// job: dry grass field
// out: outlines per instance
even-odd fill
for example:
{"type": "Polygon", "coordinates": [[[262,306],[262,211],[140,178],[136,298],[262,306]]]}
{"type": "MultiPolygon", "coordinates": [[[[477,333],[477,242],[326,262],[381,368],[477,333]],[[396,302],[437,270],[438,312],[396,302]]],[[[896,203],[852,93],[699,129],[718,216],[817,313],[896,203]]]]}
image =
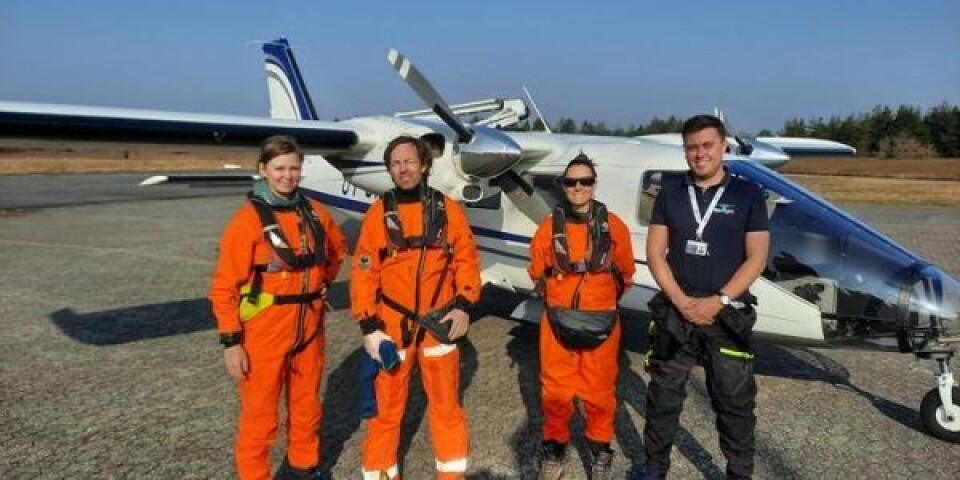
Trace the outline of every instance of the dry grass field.
{"type": "MultiPolygon", "coordinates": [[[[960,158],[881,159],[853,157],[796,158],[779,171],[830,201],[883,204],[960,206],[960,158]]],[[[220,170],[226,164],[238,165],[243,168],[254,168],[256,152],[252,149],[217,149],[188,151],[174,147],[151,149],[126,149],[112,145],[92,146],[78,146],[70,143],[44,144],[26,142],[14,143],[5,141],[0,148],[0,175],[19,174],[115,172],[166,172],[220,170]]]]}
{"type": "Polygon", "coordinates": [[[939,180],[960,181],[960,158],[895,158],[889,159],[854,157],[816,157],[812,158],[799,158],[792,160],[778,171],[785,174],[847,176],[926,180],[939,180]]]}
{"type": "Polygon", "coordinates": [[[5,141],[0,144],[0,175],[20,174],[73,173],[135,172],[162,172],[220,170],[226,164],[239,165],[244,168],[254,168],[256,161],[256,149],[227,149],[185,150],[174,147],[160,147],[153,149],[126,149],[112,145],[96,146],[77,146],[66,143],[50,145],[38,143],[9,143],[5,141]]]}
{"type": "Polygon", "coordinates": [[[886,159],[851,157],[796,158],[778,171],[833,202],[849,202],[882,204],[960,206],[960,158],[934,158],[886,159]]]}

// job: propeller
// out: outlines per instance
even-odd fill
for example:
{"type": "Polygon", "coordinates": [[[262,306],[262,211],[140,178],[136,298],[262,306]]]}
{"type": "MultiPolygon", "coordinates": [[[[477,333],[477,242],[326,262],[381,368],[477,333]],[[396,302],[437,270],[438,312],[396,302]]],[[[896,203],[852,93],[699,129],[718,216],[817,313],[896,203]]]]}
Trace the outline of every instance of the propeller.
{"type": "Polygon", "coordinates": [[[458,119],[450,107],[410,60],[395,49],[391,49],[388,54],[388,60],[399,75],[427,105],[456,135],[459,145],[459,165],[462,172],[468,176],[476,178],[491,179],[509,170],[520,161],[523,156],[522,148],[510,137],[497,129],[480,126],[469,128],[458,119]]]}
{"type": "Polygon", "coordinates": [[[525,179],[518,173],[511,169],[506,172],[494,180],[496,184],[513,203],[517,208],[521,212],[536,224],[540,224],[551,213],[551,209],[543,199],[525,179]]]}
{"type": "Polygon", "coordinates": [[[546,204],[529,183],[512,168],[523,158],[523,149],[510,137],[498,129],[476,125],[470,129],[458,119],[449,106],[412,62],[395,49],[388,51],[388,60],[398,74],[423,101],[456,135],[459,146],[459,162],[460,170],[469,177],[488,179],[490,184],[499,186],[521,212],[534,222],[539,223],[550,211],[546,204]]]}
{"type": "Polygon", "coordinates": [[[400,76],[428,106],[432,111],[457,133],[459,143],[470,143],[475,134],[465,126],[454,114],[449,106],[409,59],[405,57],[395,49],[391,49],[388,53],[388,60],[400,76]]]}

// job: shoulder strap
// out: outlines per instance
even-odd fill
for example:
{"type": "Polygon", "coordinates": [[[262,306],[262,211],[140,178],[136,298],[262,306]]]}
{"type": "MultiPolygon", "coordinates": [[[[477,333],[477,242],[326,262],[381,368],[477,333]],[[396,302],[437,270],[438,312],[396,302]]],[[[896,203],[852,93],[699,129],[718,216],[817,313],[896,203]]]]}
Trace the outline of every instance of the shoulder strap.
{"type": "Polygon", "coordinates": [[[327,257],[327,252],[326,233],[320,221],[319,215],[317,211],[309,201],[305,200],[298,205],[301,221],[306,224],[310,231],[314,241],[313,256],[313,264],[320,264],[325,262],[327,257]]]}
{"type": "Polygon", "coordinates": [[[403,233],[403,228],[401,219],[398,210],[396,194],[393,190],[389,190],[383,194],[384,219],[384,223],[387,234],[387,238],[389,246],[394,249],[402,249],[407,247],[407,243],[403,233]]]}
{"type": "Polygon", "coordinates": [[[266,242],[285,265],[290,268],[297,268],[299,265],[299,260],[291,247],[284,233],[277,222],[275,213],[272,207],[254,197],[249,199],[256,211],[260,221],[263,234],[266,242]]]}
{"type": "Polygon", "coordinates": [[[588,269],[594,272],[600,271],[608,269],[610,265],[612,241],[610,231],[609,218],[607,207],[601,202],[594,200],[590,217],[590,221],[589,228],[592,247],[590,254],[588,269]]]}
{"type": "Polygon", "coordinates": [[[424,215],[428,220],[427,227],[423,234],[423,242],[429,246],[446,246],[446,232],[447,220],[445,199],[444,195],[440,192],[431,188],[429,191],[429,197],[425,208],[424,215]]]}
{"type": "Polygon", "coordinates": [[[569,244],[566,231],[566,216],[563,204],[554,208],[552,215],[552,241],[555,265],[555,268],[562,272],[570,272],[572,268],[569,255],[569,244]]]}
{"type": "Polygon", "coordinates": [[[298,203],[294,208],[303,224],[310,229],[314,241],[314,245],[307,254],[299,255],[291,248],[290,244],[276,219],[274,208],[254,197],[250,197],[250,201],[258,215],[266,242],[288,269],[301,269],[322,263],[326,257],[326,235],[313,208],[306,201],[298,203]]]}

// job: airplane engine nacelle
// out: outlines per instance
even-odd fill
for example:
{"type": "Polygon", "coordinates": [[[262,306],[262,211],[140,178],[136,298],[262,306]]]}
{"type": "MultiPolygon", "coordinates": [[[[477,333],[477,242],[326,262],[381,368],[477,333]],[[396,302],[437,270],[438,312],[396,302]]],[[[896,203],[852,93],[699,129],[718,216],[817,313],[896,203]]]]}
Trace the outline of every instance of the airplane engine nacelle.
{"type": "Polygon", "coordinates": [[[512,139],[498,130],[485,127],[474,127],[474,135],[469,143],[461,144],[454,144],[453,159],[460,173],[470,178],[479,179],[489,179],[499,176],[514,166],[523,156],[522,148],[512,139]]]}

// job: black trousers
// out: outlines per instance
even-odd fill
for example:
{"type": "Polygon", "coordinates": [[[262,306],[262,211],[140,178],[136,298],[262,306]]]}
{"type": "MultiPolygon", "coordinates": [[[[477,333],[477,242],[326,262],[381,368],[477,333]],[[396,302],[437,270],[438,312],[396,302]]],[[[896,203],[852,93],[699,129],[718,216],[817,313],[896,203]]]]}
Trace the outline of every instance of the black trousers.
{"type": "Polygon", "coordinates": [[[755,399],[757,390],[753,374],[753,356],[741,350],[718,326],[694,328],[688,341],[680,343],[665,329],[658,329],[652,334],[651,379],[647,389],[644,440],[648,473],[666,475],[670,465],[670,454],[676,435],[686,393],[686,385],[691,369],[698,363],[703,365],[706,376],[706,383],[716,417],[716,424],[721,449],[727,460],[727,478],[751,478],[753,470],[755,447],[755,399]]]}

